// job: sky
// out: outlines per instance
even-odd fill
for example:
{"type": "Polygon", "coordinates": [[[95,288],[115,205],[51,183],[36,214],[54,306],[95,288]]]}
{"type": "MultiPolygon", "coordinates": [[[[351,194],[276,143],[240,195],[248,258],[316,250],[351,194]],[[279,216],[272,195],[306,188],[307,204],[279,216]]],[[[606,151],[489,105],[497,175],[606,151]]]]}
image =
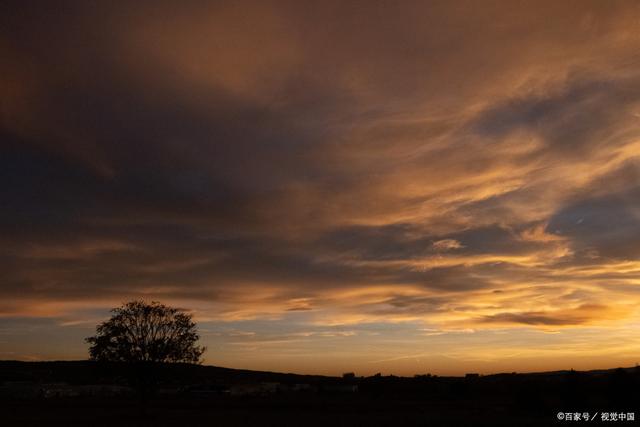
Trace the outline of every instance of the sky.
{"type": "Polygon", "coordinates": [[[225,367],[321,374],[458,374],[633,366],[640,361],[640,3],[633,1],[178,1],[125,1],[1,2],[0,13],[0,359],[49,360],[88,358],[86,338],[111,309],[131,299],[155,300],[187,310],[198,324],[202,343],[208,347],[204,363],[225,367]]]}

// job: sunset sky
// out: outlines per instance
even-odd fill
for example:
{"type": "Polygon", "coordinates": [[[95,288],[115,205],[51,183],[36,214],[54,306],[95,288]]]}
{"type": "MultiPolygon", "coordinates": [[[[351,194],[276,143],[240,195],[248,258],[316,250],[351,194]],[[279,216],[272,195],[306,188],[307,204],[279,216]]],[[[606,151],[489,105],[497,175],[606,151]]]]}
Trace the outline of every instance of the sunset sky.
{"type": "Polygon", "coordinates": [[[0,5],[0,359],[40,360],[88,358],[86,338],[114,307],[133,298],[160,301],[192,312],[207,352],[204,363],[226,367],[322,374],[452,374],[602,368],[640,364],[640,1],[259,1],[192,1],[7,1],[0,5]]]}

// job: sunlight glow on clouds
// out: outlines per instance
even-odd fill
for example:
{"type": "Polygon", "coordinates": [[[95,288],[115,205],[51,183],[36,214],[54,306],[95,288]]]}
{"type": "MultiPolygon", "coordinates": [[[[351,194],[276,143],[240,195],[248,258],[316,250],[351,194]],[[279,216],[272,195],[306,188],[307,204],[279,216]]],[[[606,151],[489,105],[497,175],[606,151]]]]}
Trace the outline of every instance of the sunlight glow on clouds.
{"type": "Polygon", "coordinates": [[[85,358],[82,339],[109,308],[131,298],[155,299],[192,310],[202,327],[208,363],[233,367],[331,373],[346,371],[403,373],[554,369],[632,364],[640,346],[640,303],[640,4],[632,1],[494,2],[299,2],[139,2],[131,4],[73,2],[32,8],[14,1],[1,16],[0,183],[4,208],[0,216],[0,358],[85,358]],[[40,338],[52,346],[35,347],[40,338]]]}

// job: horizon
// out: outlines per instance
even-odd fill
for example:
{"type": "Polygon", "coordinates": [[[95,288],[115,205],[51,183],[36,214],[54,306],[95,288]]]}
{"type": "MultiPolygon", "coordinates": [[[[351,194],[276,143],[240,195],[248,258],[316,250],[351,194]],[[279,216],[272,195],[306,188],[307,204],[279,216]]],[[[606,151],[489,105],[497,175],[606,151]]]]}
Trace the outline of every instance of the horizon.
{"type": "Polygon", "coordinates": [[[73,1],[57,4],[6,1],[0,16],[0,136],[0,192],[5,207],[0,214],[0,359],[35,360],[88,358],[85,339],[121,303],[134,299],[154,300],[187,311],[197,323],[206,365],[277,372],[371,375],[380,372],[403,376],[602,369],[638,365],[640,349],[640,3],[632,1],[456,1],[358,2],[308,1],[172,2],[143,0],[133,4],[73,1]]]}
{"type": "MultiPolygon", "coordinates": [[[[575,369],[571,368],[563,369],[540,371],[515,371],[479,372],[475,371],[465,372],[461,374],[441,374],[430,372],[417,373],[413,374],[399,375],[393,372],[378,372],[366,374],[351,371],[347,372],[342,372],[334,374],[310,373],[290,371],[279,371],[261,370],[241,368],[235,368],[202,363],[176,362],[160,362],[163,363],[185,365],[190,365],[231,370],[269,373],[276,374],[306,376],[322,376],[330,378],[341,378],[348,374],[354,374],[356,378],[367,378],[379,375],[384,377],[389,376],[393,377],[410,378],[430,375],[437,377],[462,378],[469,374],[477,374],[481,376],[506,375],[519,374],[546,374],[570,372],[582,372],[586,373],[595,372],[607,372],[620,370],[638,369],[640,365],[636,364],[633,366],[613,366],[585,369],[575,369]]],[[[79,359],[59,360],[55,359],[47,360],[0,360],[0,363],[62,363],[87,362],[99,364],[104,362],[95,361],[87,358],[88,359],[79,359]]],[[[126,362],[106,362],[109,363],[128,363],[126,362]]]]}

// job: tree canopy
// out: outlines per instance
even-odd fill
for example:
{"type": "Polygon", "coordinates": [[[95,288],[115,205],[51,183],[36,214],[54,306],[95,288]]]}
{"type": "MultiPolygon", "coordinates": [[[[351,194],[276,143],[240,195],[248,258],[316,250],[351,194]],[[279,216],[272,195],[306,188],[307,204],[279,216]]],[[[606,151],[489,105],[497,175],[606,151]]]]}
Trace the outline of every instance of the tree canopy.
{"type": "Polygon", "coordinates": [[[199,363],[206,347],[196,345],[199,338],[196,325],[192,320],[192,316],[179,309],[166,306],[158,302],[147,303],[138,299],[111,310],[112,315],[110,319],[99,324],[96,329],[96,335],[85,339],[90,345],[89,352],[91,360],[118,362],[176,362],[199,363]]]}

